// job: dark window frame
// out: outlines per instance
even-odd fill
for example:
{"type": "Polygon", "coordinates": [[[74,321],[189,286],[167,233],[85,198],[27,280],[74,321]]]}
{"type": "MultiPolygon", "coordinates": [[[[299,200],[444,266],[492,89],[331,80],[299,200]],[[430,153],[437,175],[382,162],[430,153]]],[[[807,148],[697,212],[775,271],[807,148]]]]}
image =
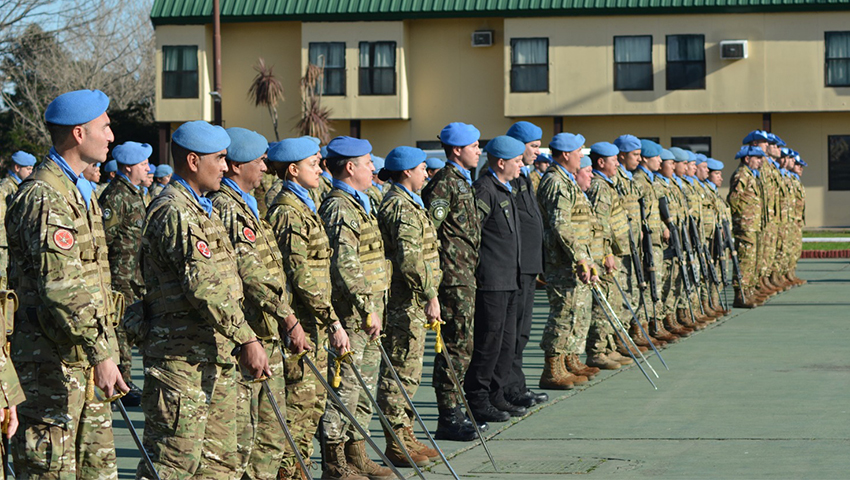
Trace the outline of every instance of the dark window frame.
{"type": "Polygon", "coordinates": [[[163,61],[162,62],[162,99],[197,99],[200,95],[200,62],[196,60],[196,66],[194,70],[166,70],[166,53],[167,49],[194,49],[196,59],[200,48],[196,45],[164,45],[162,48],[163,61]],[[194,84],[194,89],[189,88],[188,92],[182,92],[171,93],[169,86],[169,79],[175,78],[180,79],[184,77],[191,77],[194,74],[194,82],[189,78],[189,81],[178,81],[177,83],[182,87],[189,87],[194,84]]]}
{"type": "Polygon", "coordinates": [[[614,64],[614,91],[654,91],[654,76],[652,56],[653,36],[651,35],[615,35],[613,38],[613,46],[614,50],[613,54],[614,64]],[[617,38],[633,38],[635,37],[648,37],[650,40],[650,62],[617,62],[617,38]],[[618,86],[619,82],[619,65],[642,66],[649,66],[649,83],[648,88],[625,88],[618,86]]]}
{"type": "Polygon", "coordinates": [[[341,67],[328,67],[326,61],[324,66],[323,64],[324,70],[323,81],[321,89],[321,94],[324,96],[346,96],[347,90],[346,65],[346,42],[310,42],[308,45],[308,62],[313,63],[310,61],[311,51],[314,46],[329,45],[342,46],[343,51],[342,60],[343,62],[341,67]],[[329,73],[336,73],[341,74],[342,79],[340,91],[329,91],[330,76],[329,73]]]}
{"type": "Polygon", "coordinates": [[[712,144],[712,136],[678,136],[676,137],[671,137],[671,147],[677,147],[692,151],[695,153],[701,153],[711,158],[712,144]],[[707,151],[697,151],[690,147],[697,143],[707,143],[708,147],[707,151]]]}
{"type": "Polygon", "coordinates": [[[828,186],[828,191],[846,191],[850,190],[850,134],[845,135],[828,135],[827,140],[827,147],[828,155],[827,160],[828,186]],[[833,159],[834,154],[833,147],[843,139],[843,152],[837,152],[846,158],[846,162],[840,162],[846,166],[843,168],[833,168],[836,163],[833,159]],[[846,178],[841,179],[835,178],[836,175],[840,175],[846,178]]]}
{"type": "Polygon", "coordinates": [[[666,59],[666,90],[670,91],[681,90],[704,90],[706,87],[706,82],[707,70],[706,72],[705,38],[705,34],[679,34],[675,35],[666,35],[665,41],[666,59]],[[670,39],[673,37],[701,37],[703,46],[702,51],[702,60],[680,60],[670,61],[670,39]],[[685,69],[689,67],[700,67],[701,73],[699,82],[684,82],[678,79],[673,78],[674,70],[671,65],[685,69]]]}
{"type": "Polygon", "coordinates": [[[360,96],[392,96],[397,95],[398,87],[398,79],[397,68],[398,62],[397,41],[361,41],[358,45],[358,91],[360,96]],[[376,47],[381,44],[392,45],[393,57],[393,63],[392,67],[373,67],[376,47]],[[382,73],[392,71],[393,80],[391,92],[374,92],[374,83],[376,74],[382,73]],[[369,51],[370,66],[364,67],[360,59],[362,50],[364,45],[368,45],[369,51]]]}
{"type": "Polygon", "coordinates": [[[511,58],[510,81],[510,93],[538,93],[550,91],[549,70],[549,37],[519,37],[517,38],[511,38],[511,49],[510,54],[511,58]],[[530,40],[544,40],[546,43],[546,58],[544,63],[527,63],[519,64],[514,62],[514,52],[518,41],[527,41],[530,40]],[[529,68],[545,70],[545,86],[541,89],[520,89],[515,78],[520,71],[529,68]]]}
{"type": "Polygon", "coordinates": [[[824,33],[824,83],[825,87],[850,87],[850,76],[848,76],[848,82],[840,84],[831,84],[829,80],[829,72],[830,62],[844,62],[850,65],[850,56],[846,57],[830,58],[829,53],[828,41],[830,36],[842,34],[850,36],[850,31],[829,31],[824,33]]]}

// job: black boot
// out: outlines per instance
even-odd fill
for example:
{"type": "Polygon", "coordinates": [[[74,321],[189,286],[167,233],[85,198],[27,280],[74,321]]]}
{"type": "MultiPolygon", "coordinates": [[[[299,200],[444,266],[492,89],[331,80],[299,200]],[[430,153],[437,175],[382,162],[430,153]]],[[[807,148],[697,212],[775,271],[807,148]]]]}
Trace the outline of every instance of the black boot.
{"type": "MultiPolygon", "coordinates": [[[[480,420],[476,418],[476,421],[478,425],[478,429],[482,432],[486,432],[489,428],[489,424],[480,420]]],[[[469,417],[468,413],[463,416],[463,420],[465,424],[474,429],[472,422],[469,417]]]]}
{"type": "Polygon", "coordinates": [[[522,406],[516,405],[508,401],[503,398],[499,398],[492,401],[492,405],[497,409],[508,413],[512,417],[522,417],[528,413],[528,409],[522,406]]]}
{"type": "Polygon", "coordinates": [[[457,406],[452,409],[440,409],[437,429],[435,433],[435,438],[441,440],[462,441],[466,442],[475,440],[478,436],[473,426],[465,421],[465,418],[457,406]]]}
{"type": "Polygon", "coordinates": [[[506,411],[501,410],[497,408],[488,400],[469,405],[474,417],[477,421],[494,422],[506,422],[510,420],[511,415],[506,411]]]}
{"type": "Polygon", "coordinates": [[[549,398],[548,394],[544,393],[540,393],[534,392],[530,390],[526,390],[524,395],[533,398],[536,404],[547,402],[549,398]]]}

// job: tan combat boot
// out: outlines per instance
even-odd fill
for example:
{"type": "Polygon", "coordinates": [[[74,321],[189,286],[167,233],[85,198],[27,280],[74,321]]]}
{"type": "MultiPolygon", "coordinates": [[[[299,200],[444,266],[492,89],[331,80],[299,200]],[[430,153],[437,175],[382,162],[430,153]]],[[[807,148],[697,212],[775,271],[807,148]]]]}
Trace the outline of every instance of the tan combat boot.
{"type": "Polygon", "coordinates": [[[663,324],[665,329],[669,332],[680,337],[686,337],[690,336],[693,330],[687,327],[682,326],[678,323],[673,320],[672,315],[667,315],[664,319],[663,324]]]}
{"type": "Polygon", "coordinates": [[[365,440],[354,441],[350,440],[345,444],[345,458],[348,464],[357,474],[365,477],[371,480],[390,480],[395,478],[395,474],[388,468],[380,466],[371,460],[366,451],[365,444],[365,440]]]}
{"type": "Polygon", "coordinates": [[[628,365],[634,363],[631,357],[621,355],[616,350],[607,354],[608,358],[617,362],[623,365],[628,365]]]}
{"type": "MultiPolygon", "coordinates": [[[[649,340],[644,337],[637,323],[631,322],[629,329],[629,334],[632,339],[636,345],[645,347],[649,347],[649,340]]],[[[619,344],[618,336],[616,339],[619,344]]]]}
{"type": "Polygon", "coordinates": [[[325,467],[321,478],[324,480],[369,480],[368,477],[362,476],[353,470],[346,460],[345,447],[343,443],[329,444],[325,446],[324,458],[325,460],[325,467]]]}
{"type": "Polygon", "coordinates": [[[600,354],[589,355],[587,360],[587,364],[593,366],[603,369],[608,370],[615,370],[621,367],[620,363],[610,358],[605,354],[598,353],[600,354]]]}
{"type": "Polygon", "coordinates": [[[591,381],[600,370],[582,363],[576,354],[567,354],[565,357],[565,369],[570,373],[579,376],[584,376],[591,381]]]}
{"type": "Polygon", "coordinates": [[[406,445],[409,451],[414,451],[421,455],[423,455],[429,459],[432,460],[439,458],[439,452],[430,446],[419,441],[416,436],[411,426],[404,427],[404,438],[403,436],[406,445]]]}
{"type": "Polygon", "coordinates": [[[574,384],[566,374],[564,363],[563,355],[555,355],[553,356],[546,356],[544,360],[544,369],[539,382],[539,387],[542,389],[569,390],[573,388],[574,384]]]}
{"type": "Polygon", "coordinates": [[[700,323],[698,319],[695,321],[691,318],[689,309],[678,309],[676,313],[676,321],[680,324],[688,328],[695,330],[702,330],[707,327],[704,324],[700,323]]]}
{"type": "Polygon", "coordinates": [[[733,308],[742,308],[751,309],[757,306],[753,301],[753,299],[749,296],[751,291],[742,292],[741,288],[735,288],[735,296],[733,304],[733,308]]]}
{"type": "Polygon", "coordinates": [[[405,443],[404,448],[396,443],[390,433],[385,428],[384,433],[386,443],[385,454],[387,458],[394,466],[412,468],[404,452],[405,448],[416,466],[423,467],[429,463],[428,457],[420,454],[413,449],[408,445],[405,436],[404,428],[398,428],[393,431],[401,442],[405,443]]]}
{"type": "Polygon", "coordinates": [[[667,342],[661,339],[655,338],[652,334],[648,322],[642,322],[641,324],[643,328],[647,335],[649,335],[648,340],[652,342],[658,349],[667,345],[667,342]]]}

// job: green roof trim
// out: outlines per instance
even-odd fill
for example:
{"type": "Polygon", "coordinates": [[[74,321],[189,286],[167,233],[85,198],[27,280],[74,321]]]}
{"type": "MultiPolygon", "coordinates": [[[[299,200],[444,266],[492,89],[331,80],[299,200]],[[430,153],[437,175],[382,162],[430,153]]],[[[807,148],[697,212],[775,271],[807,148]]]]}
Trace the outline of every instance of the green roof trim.
{"type": "MultiPolygon", "coordinates": [[[[350,0],[220,0],[222,22],[232,23],[264,21],[362,21],[473,17],[531,17],[554,16],[644,14],[753,13],[850,10],[850,0],[350,0]]],[[[179,24],[202,24],[211,23],[213,0],[155,0],[150,17],[154,25],[179,24]]]]}

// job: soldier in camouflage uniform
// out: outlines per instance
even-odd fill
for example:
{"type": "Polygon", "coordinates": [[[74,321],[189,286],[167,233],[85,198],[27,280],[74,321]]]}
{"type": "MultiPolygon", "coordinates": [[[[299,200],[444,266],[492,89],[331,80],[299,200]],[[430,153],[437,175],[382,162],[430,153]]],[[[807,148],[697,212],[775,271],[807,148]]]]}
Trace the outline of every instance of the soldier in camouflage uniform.
{"type": "MultiPolygon", "coordinates": [[[[113,148],[113,156],[118,164],[118,170],[115,179],[109,183],[99,199],[99,203],[103,211],[103,219],[113,291],[122,294],[127,306],[141,299],[144,293],[144,282],[138,262],[145,211],[145,206],[142,185],[147,174],[152,147],[148,144],[133,142],[126,142],[113,148]]],[[[141,390],[132,383],[131,371],[132,363],[132,346],[122,322],[116,328],[119,350],[119,368],[125,381],[131,389],[124,401],[127,406],[139,406],[141,399],[141,390]]]]}
{"type": "Polygon", "coordinates": [[[566,369],[566,357],[580,354],[584,351],[590,320],[591,298],[589,283],[598,281],[598,276],[593,273],[594,266],[590,246],[592,238],[591,225],[592,212],[590,203],[576,182],[574,174],[580,169],[584,136],[561,132],[553,138],[549,145],[552,152],[553,163],[539,184],[537,195],[543,217],[545,262],[544,275],[550,307],[549,315],[540,345],[545,355],[544,369],[540,381],[540,388],[561,389],[571,389],[576,384],[587,382],[587,376],[574,374],[566,369]]]}
{"type": "MultiPolygon", "coordinates": [[[[283,358],[281,351],[281,338],[288,337],[290,350],[296,354],[309,348],[304,331],[290,306],[290,297],[282,264],[282,256],[269,225],[259,217],[256,199],[249,193],[258,186],[266,168],[266,152],[269,144],[261,134],[241,128],[228,128],[227,132],[231,140],[227,153],[228,168],[219,190],[208,195],[224,225],[234,249],[237,267],[245,296],[243,308],[246,320],[263,344],[272,374],[266,382],[282,411],[285,397],[285,382],[283,358]]],[[[240,471],[245,471],[245,478],[271,480],[277,478],[280,465],[284,458],[286,442],[282,441],[284,433],[261,383],[253,382],[249,372],[243,371],[239,381],[238,401],[244,405],[237,417],[238,452],[241,458],[240,471]]]]}
{"type": "MultiPolygon", "coordinates": [[[[319,208],[331,249],[331,274],[334,309],[349,332],[352,350],[351,359],[353,364],[343,363],[341,370],[342,382],[336,391],[343,403],[356,417],[359,425],[368,425],[372,417],[372,406],[353,373],[354,366],[358,367],[366,384],[374,396],[381,359],[380,351],[374,341],[381,335],[389,277],[388,266],[376,215],[378,209],[364,192],[371,183],[373,168],[370,156],[371,145],[368,141],[346,137],[337,137],[328,144],[327,164],[334,177],[333,188],[319,208]]],[[[321,421],[326,442],[324,478],[347,478],[346,465],[358,475],[374,479],[393,478],[392,470],[373,463],[365,449],[365,441],[335,404],[330,403],[321,421]],[[344,450],[344,459],[339,458],[344,450]]]]}
{"type": "MultiPolygon", "coordinates": [[[[445,325],[441,328],[445,346],[459,380],[464,378],[472,355],[473,343],[474,302],[476,290],[475,270],[478,262],[478,250],[481,236],[470,171],[477,166],[480,154],[478,143],[481,134],[474,126],[456,122],[443,127],[439,137],[447,157],[447,163],[422,190],[423,201],[435,226],[440,244],[440,264],[444,274],[438,294],[442,305],[441,315],[445,325]]],[[[476,438],[474,427],[463,415],[459,407],[461,393],[452,381],[444,355],[437,355],[434,360],[433,381],[439,414],[436,438],[470,442],[476,438]]]]}
{"type": "Polygon", "coordinates": [[[315,204],[320,205],[331,190],[332,188],[333,177],[328,170],[326,162],[326,158],[328,154],[327,147],[328,146],[320,147],[320,165],[322,169],[319,185],[318,187],[310,190],[310,194],[315,204]]]}
{"type": "MultiPolygon", "coordinates": [[[[36,162],[36,158],[31,154],[22,151],[18,151],[11,156],[11,162],[6,176],[0,182],[0,220],[5,219],[7,209],[14,195],[18,190],[20,183],[30,175],[36,162]]],[[[6,284],[8,265],[8,242],[4,224],[0,226],[0,283],[6,284]]]]}
{"type": "MultiPolygon", "coordinates": [[[[340,352],[351,350],[348,336],[331,305],[330,270],[330,249],[321,219],[318,215],[309,191],[318,187],[320,181],[319,146],[305,137],[284,140],[271,145],[268,154],[270,164],[281,181],[281,191],[269,205],[267,217],[283,255],[283,267],[292,291],[292,306],[301,325],[315,348],[306,354],[321,372],[327,369],[327,353],[322,346],[328,340],[331,347],[340,352]]],[[[324,410],[327,396],[325,390],[300,357],[292,356],[285,360],[287,419],[290,430],[306,461],[313,454],[313,438],[324,410]]],[[[298,470],[296,458],[290,453],[284,458],[279,475],[281,479],[304,479],[298,470]]]]}
{"type": "MultiPolygon", "coordinates": [[[[212,201],[201,195],[219,189],[222,174],[227,170],[225,156],[230,140],[225,130],[202,121],[184,123],[172,135],[172,156],[176,164],[173,180],[149,207],[143,232],[141,258],[145,283],[144,318],[138,330],[128,323],[127,328],[139,338],[144,357],[145,375],[142,406],[145,417],[144,445],[161,478],[230,479],[239,476],[240,458],[237,448],[237,416],[250,414],[237,408],[237,358],[245,373],[254,378],[272,375],[265,349],[246,320],[242,310],[243,292],[233,247],[223,224],[214,210],[212,201]]],[[[151,478],[146,465],[140,461],[136,478],[151,478]]]]}
{"type": "Polygon", "coordinates": [[[151,186],[150,191],[151,197],[154,198],[160,194],[170,182],[173,172],[173,168],[166,164],[157,165],[154,174],[155,183],[151,186]]]}
{"type": "Polygon", "coordinates": [[[777,285],[773,285],[769,280],[770,275],[776,250],[778,205],[778,169],[774,167],[769,156],[776,147],[776,136],[764,131],[756,130],[747,134],[742,143],[746,146],[754,146],[760,148],[765,154],[759,167],[759,180],[762,199],[760,203],[762,210],[760,216],[762,224],[758,234],[757,249],[757,259],[754,265],[756,269],[755,275],[757,279],[756,288],[760,296],[769,297],[774,295],[781,290],[777,285]]]}
{"type": "MultiPolygon", "coordinates": [[[[700,231],[704,248],[709,252],[705,254],[705,261],[715,263],[712,254],[715,235],[719,220],[721,207],[718,203],[714,185],[708,179],[711,164],[714,160],[703,155],[698,161],[696,170],[697,184],[701,189],[702,205],[702,216],[700,220],[700,231]]],[[[719,297],[719,289],[723,288],[722,284],[718,285],[713,282],[710,272],[703,272],[705,276],[705,288],[701,298],[706,315],[717,318],[729,313],[722,308],[719,297]]],[[[720,281],[720,271],[715,267],[714,270],[720,281]]]]}
{"type": "MultiPolygon", "coordinates": [[[[0,327],[0,345],[4,346],[0,350],[0,423],[7,425],[6,438],[11,439],[16,433],[19,423],[17,412],[17,405],[21,403],[26,399],[22,390],[18,376],[10,356],[9,341],[9,336],[14,326],[14,316],[17,299],[12,291],[0,290],[0,317],[3,323],[0,327]]],[[[7,459],[10,452],[6,451],[6,442],[0,442],[0,458],[7,459]]],[[[6,478],[6,469],[4,464],[3,473],[3,478],[6,478]]]]}
{"type": "MultiPolygon", "coordinates": [[[[410,147],[396,147],[386,157],[384,170],[379,174],[383,180],[392,179],[392,186],[378,212],[378,219],[387,255],[393,265],[383,345],[393,365],[384,365],[379,382],[377,401],[413,460],[420,466],[439,456],[436,450],[428,447],[417,440],[413,430],[413,414],[389,368],[394,368],[401,379],[407,393],[412,398],[419,387],[423,366],[426,333],[425,324],[441,321],[438,289],[442,276],[439,261],[436,231],[419,196],[415,192],[420,190],[425,179],[425,154],[422,150],[410,147]]],[[[386,456],[397,466],[410,466],[402,450],[386,432],[386,456]]]]}
{"type": "Polygon", "coordinates": [[[382,202],[384,194],[384,188],[386,183],[378,178],[378,174],[384,166],[384,158],[373,154],[372,157],[374,167],[372,183],[370,187],[366,189],[365,193],[368,195],[372,202],[376,207],[380,206],[382,202]]]}
{"type": "Polygon", "coordinates": [[[758,243],[762,238],[760,234],[764,226],[763,207],[764,197],[762,193],[763,187],[760,178],[760,167],[765,155],[761,148],[744,145],[736,155],[736,159],[740,159],[741,163],[731,177],[728,199],[732,215],[732,227],[736,242],[736,250],[738,255],[742,277],[736,289],[734,306],[740,308],[752,308],[762,303],[767,298],[759,293],[761,287],[758,262],[758,243]]]}
{"type": "Polygon", "coordinates": [[[805,223],[805,202],[806,198],[804,185],[801,179],[803,168],[807,166],[807,163],[801,159],[799,154],[794,152],[789,170],[793,179],[792,186],[792,192],[793,202],[791,214],[792,227],[794,234],[793,249],[790,260],[788,279],[800,286],[808,282],[796,276],[796,269],[797,263],[801,255],[803,247],[802,236],[802,229],[805,223]]]}
{"type": "Polygon", "coordinates": [[[426,168],[427,176],[423,186],[428,184],[428,183],[436,174],[440,170],[445,167],[446,162],[438,158],[430,157],[426,159],[426,168]]]}
{"type": "Polygon", "coordinates": [[[111,423],[110,407],[95,396],[95,386],[102,391],[98,396],[110,396],[117,390],[128,391],[118,370],[114,326],[119,317],[112,294],[100,208],[94,199],[90,183],[79,176],[87,165],[104,161],[113,137],[106,112],[109,100],[101,91],[82,90],[59,95],[47,108],[45,115],[53,146],[46,158],[22,185],[9,208],[6,225],[9,234],[10,264],[10,286],[18,292],[20,300],[11,341],[11,357],[20,373],[20,383],[27,400],[17,408],[21,431],[12,439],[17,478],[116,479],[118,475],[111,423]]]}

